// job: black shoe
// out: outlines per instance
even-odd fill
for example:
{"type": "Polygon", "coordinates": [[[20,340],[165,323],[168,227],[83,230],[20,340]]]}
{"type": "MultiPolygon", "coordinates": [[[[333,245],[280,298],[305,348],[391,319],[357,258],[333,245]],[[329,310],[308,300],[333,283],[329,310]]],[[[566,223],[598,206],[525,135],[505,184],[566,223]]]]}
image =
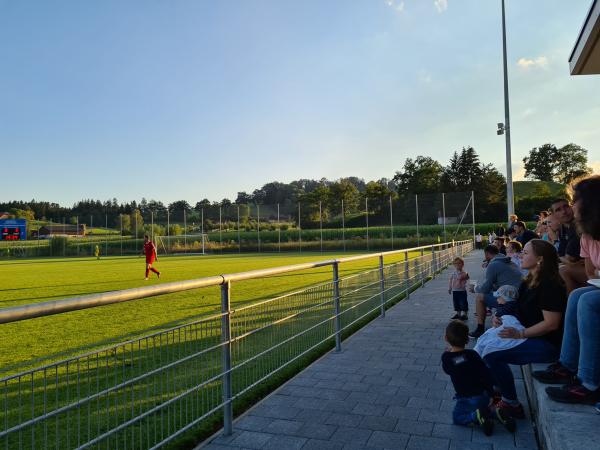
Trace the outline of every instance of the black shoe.
{"type": "Polygon", "coordinates": [[[451,320],[454,320],[461,319],[461,315],[458,313],[455,314],[455,315],[451,317],[451,320]]]}
{"type": "Polygon", "coordinates": [[[510,433],[514,433],[516,429],[516,422],[514,418],[507,412],[501,408],[495,408],[495,417],[510,433]]]}
{"type": "Polygon", "coordinates": [[[546,392],[552,400],[563,403],[586,404],[593,405],[600,401],[600,389],[593,391],[591,391],[586,388],[579,382],[572,384],[568,384],[561,387],[547,387],[546,392]]]}
{"type": "Polygon", "coordinates": [[[467,313],[463,313],[460,317],[460,320],[465,321],[469,320],[468,319],[468,317],[467,313]]]}
{"type": "Polygon", "coordinates": [[[542,383],[549,384],[573,384],[575,381],[575,374],[571,372],[563,366],[559,361],[550,365],[544,370],[535,371],[531,374],[534,378],[542,383]]]}
{"type": "Polygon", "coordinates": [[[476,423],[482,428],[485,435],[490,437],[493,433],[494,426],[494,422],[488,417],[486,417],[481,409],[477,409],[475,412],[476,418],[476,423]]]}
{"type": "Polygon", "coordinates": [[[479,338],[485,331],[483,326],[482,325],[478,325],[476,329],[469,333],[469,336],[472,338],[479,338]]]}

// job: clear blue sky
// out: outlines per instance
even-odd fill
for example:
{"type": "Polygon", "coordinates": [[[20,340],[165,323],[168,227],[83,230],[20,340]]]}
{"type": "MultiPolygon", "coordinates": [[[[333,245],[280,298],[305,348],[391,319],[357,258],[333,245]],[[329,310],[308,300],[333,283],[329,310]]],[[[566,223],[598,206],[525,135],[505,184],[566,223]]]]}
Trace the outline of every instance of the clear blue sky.
{"type": "MultiPolygon", "coordinates": [[[[495,133],[496,123],[503,120],[500,0],[212,1],[77,1],[0,1],[0,149],[3,155],[0,200],[52,200],[68,205],[82,198],[131,200],[143,197],[165,201],[235,198],[238,191],[249,191],[267,182],[309,178],[357,176],[367,179],[391,178],[408,156],[429,155],[445,164],[453,151],[472,144],[484,159],[504,171],[504,140],[495,133]]],[[[507,0],[509,66],[514,162],[518,176],[522,159],[532,147],[551,142],[561,146],[572,141],[585,147],[596,170],[600,169],[600,77],[570,77],[567,59],[592,0],[507,0]]]]}

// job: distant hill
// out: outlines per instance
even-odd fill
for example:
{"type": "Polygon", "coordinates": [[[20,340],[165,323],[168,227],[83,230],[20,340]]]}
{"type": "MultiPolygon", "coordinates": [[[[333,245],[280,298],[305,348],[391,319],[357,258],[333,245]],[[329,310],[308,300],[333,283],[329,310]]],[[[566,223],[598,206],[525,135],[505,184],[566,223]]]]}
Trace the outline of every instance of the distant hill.
{"type": "Polygon", "coordinates": [[[515,198],[543,197],[554,196],[559,196],[565,191],[565,186],[559,183],[554,182],[534,181],[515,181],[514,186],[515,198]]]}

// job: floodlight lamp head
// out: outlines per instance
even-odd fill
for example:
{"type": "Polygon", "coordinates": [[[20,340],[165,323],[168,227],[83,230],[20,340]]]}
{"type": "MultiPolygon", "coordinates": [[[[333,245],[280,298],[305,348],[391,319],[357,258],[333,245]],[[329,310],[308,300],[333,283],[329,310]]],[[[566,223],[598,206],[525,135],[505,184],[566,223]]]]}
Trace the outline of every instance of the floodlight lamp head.
{"type": "Polygon", "coordinates": [[[497,135],[502,135],[504,134],[504,130],[503,129],[499,129],[498,131],[497,129],[497,135]]]}
{"type": "Polygon", "coordinates": [[[498,129],[502,129],[504,128],[504,124],[502,123],[498,123],[497,125],[498,129]]]}

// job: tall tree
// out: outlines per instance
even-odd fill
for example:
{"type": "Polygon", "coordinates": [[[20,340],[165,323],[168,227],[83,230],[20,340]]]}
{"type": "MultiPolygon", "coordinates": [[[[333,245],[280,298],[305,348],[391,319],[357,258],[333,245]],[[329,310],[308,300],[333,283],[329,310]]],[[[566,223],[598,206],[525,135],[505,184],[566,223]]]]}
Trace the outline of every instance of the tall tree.
{"type": "Polygon", "coordinates": [[[341,179],[332,183],[329,187],[330,194],[328,203],[329,207],[334,214],[340,214],[341,203],[343,199],[345,213],[355,211],[358,206],[359,200],[359,190],[354,184],[347,179],[341,179]]]}
{"type": "Polygon", "coordinates": [[[559,156],[557,148],[554,144],[547,143],[537,148],[533,148],[529,153],[528,157],[523,158],[525,173],[525,177],[531,179],[542,181],[554,181],[554,173],[556,165],[556,161],[559,156]]]}
{"type": "Polygon", "coordinates": [[[402,171],[398,171],[393,178],[397,191],[400,195],[409,194],[418,194],[439,191],[440,184],[443,171],[443,167],[436,161],[430,157],[419,156],[415,159],[407,158],[402,171]]]}
{"type": "Polygon", "coordinates": [[[578,145],[573,143],[569,143],[558,150],[559,157],[556,163],[555,170],[555,180],[563,184],[568,184],[574,179],[581,176],[588,175],[592,172],[591,168],[587,166],[587,150],[578,145]]]}

